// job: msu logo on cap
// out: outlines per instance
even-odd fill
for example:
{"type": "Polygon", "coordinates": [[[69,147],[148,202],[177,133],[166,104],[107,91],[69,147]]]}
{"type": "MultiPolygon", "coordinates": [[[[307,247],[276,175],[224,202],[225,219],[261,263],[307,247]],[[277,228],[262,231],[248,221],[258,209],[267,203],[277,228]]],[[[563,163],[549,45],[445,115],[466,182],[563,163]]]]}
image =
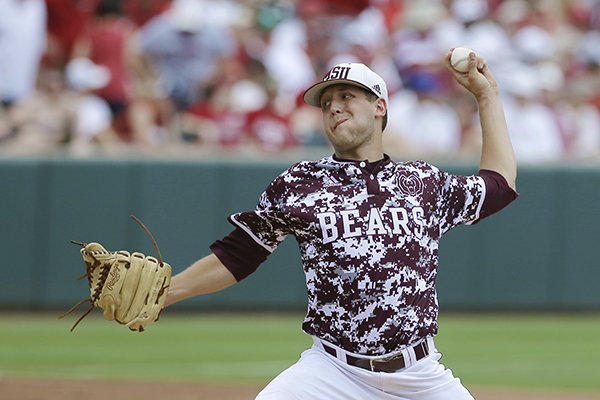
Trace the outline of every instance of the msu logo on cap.
{"type": "Polygon", "coordinates": [[[348,78],[348,75],[351,69],[351,67],[347,66],[335,66],[326,74],[323,80],[323,81],[336,80],[344,80],[348,78]]]}
{"type": "Polygon", "coordinates": [[[322,80],[316,83],[306,90],[303,97],[305,102],[316,107],[321,107],[320,100],[321,95],[325,89],[332,85],[342,82],[361,87],[384,99],[387,104],[388,98],[386,85],[382,78],[362,63],[342,63],[332,67],[324,76],[322,80]]]}

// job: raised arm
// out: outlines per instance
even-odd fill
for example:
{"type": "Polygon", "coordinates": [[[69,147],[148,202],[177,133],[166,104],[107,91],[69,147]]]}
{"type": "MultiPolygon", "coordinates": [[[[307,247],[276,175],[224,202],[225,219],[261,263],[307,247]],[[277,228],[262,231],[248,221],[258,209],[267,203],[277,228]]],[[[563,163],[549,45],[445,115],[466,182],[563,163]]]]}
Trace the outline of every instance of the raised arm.
{"type": "Polygon", "coordinates": [[[445,61],[447,68],[451,71],[457,82],[473,94],[478,104],[480,120],[482,131],[482,147],[480,163],[480,168],[494,171],[502,175],[512,189],[516,191],[516,181],[517,169],[516,160],[509,134],[499,93],[498,85],[485,60],[473,53],[469,54],[469,71],[465,73],[458,72],[451,66],[450,61],[451,51],[446,56],[445,61]]]}
{"type": "Polygon", "coordinates": [[[198,295],[216,292],[226,288],[238,282],[231,273],[213,253],[191,264],[187,269],[172,277],[165,304],[167,306],[188,298],[198,295]]]}

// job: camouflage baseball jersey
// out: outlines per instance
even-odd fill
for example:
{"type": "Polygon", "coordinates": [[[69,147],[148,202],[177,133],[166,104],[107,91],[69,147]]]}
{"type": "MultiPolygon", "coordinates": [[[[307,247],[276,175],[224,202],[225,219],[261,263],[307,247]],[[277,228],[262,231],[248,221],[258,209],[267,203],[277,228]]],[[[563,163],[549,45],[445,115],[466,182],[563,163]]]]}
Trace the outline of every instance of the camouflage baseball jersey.
{"type": "Polygon", "coordinates": [[[478,220],[485,193],[485,185],[482,177],[452,175],[422,161],[395,163],[387,157],[370,170],[367,162],[340,161],[331,156],[317,161],[297,163],[275,179],[261,196],[255,211],[233,214],[229,220],[245,231],[260,245],[272,253],[289,233],[296,238],[300,249],[308,292],[308,309],[303,325],[305,331],[355,353],[373,355],[390,353],[419,339],[437,332],[438,307],[435,283],[438,260],[438,242],[442,234],[458,224],[468,224],[478,220]]]}

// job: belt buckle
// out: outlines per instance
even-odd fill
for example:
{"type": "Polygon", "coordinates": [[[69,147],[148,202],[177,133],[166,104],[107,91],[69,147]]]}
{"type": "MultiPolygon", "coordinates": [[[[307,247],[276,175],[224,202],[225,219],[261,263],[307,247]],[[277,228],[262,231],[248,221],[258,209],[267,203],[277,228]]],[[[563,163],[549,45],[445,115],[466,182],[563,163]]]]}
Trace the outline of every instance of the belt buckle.
{"type": "Polygon", "coordinates": [[[376,360],[372,359],[369,359],[369,363],[371,372],[375,372],[375,368],[374,361],[376,360]]]}
{"type": "Polygon", "coordinates": [[[372,372],[376,372],[375,369],[375,364],[378,363],[385,363],[390,362],[397,359],[403,359],[404,357],[401,353],[399,354],[382,358],[373,359],[373,358],[369,359],[369,365],[372,372]]]}

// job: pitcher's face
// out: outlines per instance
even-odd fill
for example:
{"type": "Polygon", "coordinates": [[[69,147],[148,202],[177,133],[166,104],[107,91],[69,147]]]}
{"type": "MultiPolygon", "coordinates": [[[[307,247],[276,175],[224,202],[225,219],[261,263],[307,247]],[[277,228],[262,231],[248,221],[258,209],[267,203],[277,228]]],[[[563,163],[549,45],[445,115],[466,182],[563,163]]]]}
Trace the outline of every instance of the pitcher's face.
{"type": "Polygon", "coordinates": [[[383,100],[379,99],[374,101],[368,98],[366,91],[354,85],[338,84],[325,89],[320,98],[324,130],[328,139],[336,151],[344,153],[360,147],[367,146],[375,139],[380,140],[381,132],[378,126],[381,122],[375,117],[385,115],[385,106],[381,106],[383,100]]]}

